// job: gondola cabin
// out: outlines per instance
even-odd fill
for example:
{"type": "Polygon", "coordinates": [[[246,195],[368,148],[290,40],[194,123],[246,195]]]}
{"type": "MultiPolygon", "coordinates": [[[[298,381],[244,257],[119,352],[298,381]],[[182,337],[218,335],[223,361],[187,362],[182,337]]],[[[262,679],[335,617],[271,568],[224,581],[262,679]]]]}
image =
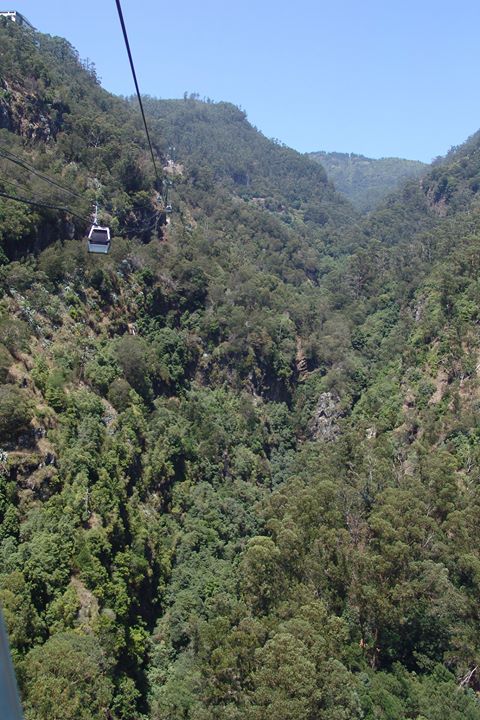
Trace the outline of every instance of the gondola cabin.
{"type": "Polygon", "coordinates": [[[109,252],[111,243],[110,230],[108,227],[104,227],[94,224],[91,228],[88,235],[88,251],[92,253],[99,253],[106,254],[109,252]]]}

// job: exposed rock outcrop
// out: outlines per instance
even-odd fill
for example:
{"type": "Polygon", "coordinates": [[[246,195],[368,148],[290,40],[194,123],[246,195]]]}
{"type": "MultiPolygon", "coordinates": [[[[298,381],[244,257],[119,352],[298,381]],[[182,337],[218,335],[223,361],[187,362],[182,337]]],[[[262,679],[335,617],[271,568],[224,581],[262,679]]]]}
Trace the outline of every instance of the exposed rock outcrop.
{"type": "Polygon", "coordinates": [[[309,429],[312,438],[317,440],[332,441],[339,435],[340,429],[338,422],[342,415],[339,398],[331,392],[323,392],[319,397],[313,416],[309,424],[309,429]]]}
{"type": "Polygon", "coordinates": [[[0,79],[0,127],[28,139],[35,141],[48,142],[55,139],[62,126],[64,112],[68,112],[68,108],[61,103],[51,102],[46,102],[34,88],[29,89],[17,83],[8,82],[4,79],[0,79]]]}

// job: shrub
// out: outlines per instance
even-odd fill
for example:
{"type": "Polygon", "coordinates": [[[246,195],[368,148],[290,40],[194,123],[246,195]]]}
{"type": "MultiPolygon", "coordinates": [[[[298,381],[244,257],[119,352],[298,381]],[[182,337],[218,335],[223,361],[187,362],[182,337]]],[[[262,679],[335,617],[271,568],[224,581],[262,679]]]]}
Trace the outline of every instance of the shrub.
{"type": "Polygon", "coordinates": [[[0,342],[14,355],[18,352],[28,349],[28,339],[30,335],[30,332],[26,323],[17,319],[5,318],[0,323],[0,342]]]}
{"type": "Polygon", "coordinates": [[[130,395],[132,388],[130,384],[123,378],[116,378],[111,384],[108,391],[108,399],[111,404],[117,411],[121,412],[127,409],[131,402],[130,395]]]}
{"type": "Polygon", "coordinates": [[[0,383],[6,383],[8,380],[9,369],[13,361],[12,357],[4,345],[0,344],[0,383]]]}
{"type": "Polygon", "coordinates": [[[151,350],[147,342],[141,337],[130,335],[124,335],[115,343],[115,353],[116,359],[122,370],[126,379],[130,384],[144,399],[148,399],[151,394],[150,369],[151,364],[150,362],[151,350]]]}
{"type": "Polygon", "coordinates": [[[0,387],[0,439],[9,439],[16,436],[21,432],[27,429],[32,418],[32,407],[24,391],[12,385],[4,385],[0,387]]]}

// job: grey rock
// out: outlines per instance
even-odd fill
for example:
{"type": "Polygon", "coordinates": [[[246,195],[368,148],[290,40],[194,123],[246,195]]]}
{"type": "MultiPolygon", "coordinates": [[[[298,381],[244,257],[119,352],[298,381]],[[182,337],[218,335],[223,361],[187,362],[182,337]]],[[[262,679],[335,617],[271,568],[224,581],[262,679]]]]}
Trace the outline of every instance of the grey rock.
{"type": "Polygon", "coordinates": [[[323,392],[319,397],[313,416],[308,427],[312,438],[318,440],[331,441],[338,437],[340,430],[338,422],[342,414],[340,407],[340,400],[337,396],[330,392],[323,392]]]}

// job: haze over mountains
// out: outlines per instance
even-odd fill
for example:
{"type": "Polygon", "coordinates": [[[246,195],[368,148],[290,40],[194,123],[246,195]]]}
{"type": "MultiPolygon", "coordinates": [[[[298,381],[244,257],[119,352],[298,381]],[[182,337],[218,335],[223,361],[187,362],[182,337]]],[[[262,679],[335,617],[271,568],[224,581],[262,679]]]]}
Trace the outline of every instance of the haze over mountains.
{"type": "Polygon", "coordinates": [[[374,159],[352,153],[326,152],[320,151],[307,154],[313,159],[318,161],[325,169],[329,178],[334,184],[336,188],[346,196],[359,211],[366,212],[373,210],[392,192],[408,179],[419,177],[427,170],[428,165],[419,161],[396,158],[386,158],[374,159]]]}
{"type": "Polygon", "coordinates": [[[410,180],[364,216],[330,182],[321,163],[264,138],[232,104],[144,98],[155,154],[163,175],[158,188],[136,103],[108,95],[68,42],[0,21],[0,443],[0,593],[27,720],[425,720],[479,720],[480,592],[479,481],[480,133],[410,180]],[[110,255],[88,255],[84,238],[94,201],[113,236],[110,255]],[[167,218],[159,191],[167,187],[174,212],[167,218]]]}

